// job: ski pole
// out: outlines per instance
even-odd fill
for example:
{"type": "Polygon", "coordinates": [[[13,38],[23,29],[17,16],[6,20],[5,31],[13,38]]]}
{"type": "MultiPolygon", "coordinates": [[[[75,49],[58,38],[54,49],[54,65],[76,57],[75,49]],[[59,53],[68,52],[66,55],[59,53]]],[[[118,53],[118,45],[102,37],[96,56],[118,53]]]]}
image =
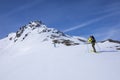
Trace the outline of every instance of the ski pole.
{"type": "Polygon", "coordinates": [[[97,42],[96,44],[100,51],[101,51],[101,49],[99,45],[98,44],[97,42]]]}
{"type": "Polygon", "coordinates": [[[88,44],[87,42],[87,51],[89,54],[89,49],[88,44]]]}

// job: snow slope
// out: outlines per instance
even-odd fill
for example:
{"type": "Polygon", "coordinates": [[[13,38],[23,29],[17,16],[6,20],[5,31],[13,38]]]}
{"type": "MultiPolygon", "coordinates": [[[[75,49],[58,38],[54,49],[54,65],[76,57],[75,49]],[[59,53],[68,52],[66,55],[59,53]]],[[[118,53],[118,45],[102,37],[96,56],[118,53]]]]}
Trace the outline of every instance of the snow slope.
{"type": "MultiPolygon", "coordinates": [[[[52,45],[52,39],[49,38],[46,42],[42,40],[46,38],[46,36],[50,35],[51,37],[51,33],[46,33],[41,35],[36,33],[38,29],[36,29],[32,31],[30,27],[30,30],[28,30],[22,33],[21,37],[15,38],[16,34],[14,33],[11,34],[7,37],[1,40],[0,41],[0,80],[120,80],[120,51],[116,50],[116,46],[120,46],[120,44],[114,43],[108,41],[101,43],[97,43],[96,46],[98,53],[96,53],[90,52],[91,48],[91,44],[86,44],[77,40],[77,38],[71,37],[66,36],[68,37],[62,36],[58,38],[60,39],[66,39],[66,38],[70,40],[78,43],[79,42],[80,44],[75,46],[71,45],[72,46],[66,46],[65,44],[59,43],[61,44],[56,44],[55,48],[53,43],[52,45]],[[23,40],[22,40],[24,36],[27,32],[30,35],[23,40]],[[8,40],[12,37],[14,39],[10,40],[8,40]],[[17,41],[13,41],[17,39],[17,41]]],[[[28,29],[28,28],[29,27],[25,28],[28,29]]]]}

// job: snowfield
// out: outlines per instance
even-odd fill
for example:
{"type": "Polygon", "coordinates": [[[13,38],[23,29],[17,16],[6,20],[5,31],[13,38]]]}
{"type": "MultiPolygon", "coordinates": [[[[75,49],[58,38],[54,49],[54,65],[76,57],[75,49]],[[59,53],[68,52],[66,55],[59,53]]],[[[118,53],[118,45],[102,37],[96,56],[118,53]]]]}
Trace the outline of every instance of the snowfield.
{"type": "MultiPolygon", "coordinates": [[[[32,45],[30,44],[26,46],[27,45],[24,46],[23,44],[18,47],[17,45],[12,47],[12,48],[5,53],[5,51],[4,50],[4,54],[0,52],[0,80],[120,80],[120,51],[115,50],[115,49],[108,48],[101,46],[104,44],[98,44],[101,50],[97,53],[91,53],[93,52],[88,53],[88,48],[91,49],[90,45],[86,44],[82,44],[77,46],[66,46],[58,44],[56,48],[55,49],[54,45],[49,43],[50,42],[44,42],[46,43],[42,43],[39,45],[36,44],[32,45]]],[[[99,49],[96,45],[97,50],[99,50],[99,49]]],[[[110,43],[106,43],[106,47],[108,44],[110,43]]]]}

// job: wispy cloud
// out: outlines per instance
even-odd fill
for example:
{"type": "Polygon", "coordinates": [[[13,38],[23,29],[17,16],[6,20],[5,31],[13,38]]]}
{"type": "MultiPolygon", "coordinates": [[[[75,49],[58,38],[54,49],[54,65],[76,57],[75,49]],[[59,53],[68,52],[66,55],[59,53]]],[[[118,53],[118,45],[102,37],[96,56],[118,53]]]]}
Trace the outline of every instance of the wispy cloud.
{"type": "MultiPolygon", "coordinates": [[[[118,10],[120,10],[118,6],[119,4],[120,6],[120,4],[116,3],[111,6],[114,6],[116,5],[116,7],[107,9],[107,10],[97,13],[93,13],[95,14],[98,15],[96,14],[108,13],[110,14],[105,15],[101,17],[100,17],[90,20],[87,22],[81,24],[67,29],[62,32],[69,32],[77,29],[82,28],[94,23],[104,19],[115,15],[120,13],[120,11],[118,10]]],[[[109,4],[109,6],[110,6],[110,5],[109,4]]]]}
{"type": "Polygon", "coordinates": [[[99,21],[108,17],[113,16],[120,13],[120,12],[114,12],[116,13],[112,13],[98,18],[90,20],[91,21],[86,22],[81,24],[67,29],[62,32],[68,32],[81,28],[89,25],[99,21]]]}
{"type": "Polygon", "coordinates": [[[0,19],[13,15],[15,13],[25,10],[34,6],[35,6],[35,5],[40,3],[40,1],[42,2],[44,0],[39,0],[41,1],[38,0],[36,0],[27,4],[22,5],[14,9],[9,12],[5,13],[7,14],[0,15],[0,19]]]}
{"type": "Polygon", "coordinates": [[[102,6],[104,7],[100,10],[96,12],[91,13],[90,15],[96,15],[108,13],[118,11],[120,10],[119,5],[120,7],[120,3],[112,3],[114,4],[109,4],[105,6],[102,6]],[[101,12],[101,10],[102,10],[102,11],[101,12]]]}

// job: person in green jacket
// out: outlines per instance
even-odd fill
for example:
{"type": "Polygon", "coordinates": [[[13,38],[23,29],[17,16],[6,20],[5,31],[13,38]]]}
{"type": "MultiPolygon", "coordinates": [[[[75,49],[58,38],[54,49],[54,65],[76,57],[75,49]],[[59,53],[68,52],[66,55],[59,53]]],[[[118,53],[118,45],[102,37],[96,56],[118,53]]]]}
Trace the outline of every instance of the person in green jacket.
{"type": "Polygon", "coordinates": [[[92,44],[93,52],[96,52],[95,46],[96,40],[93,35],[88,38],[88,42],[92,44]]]}

